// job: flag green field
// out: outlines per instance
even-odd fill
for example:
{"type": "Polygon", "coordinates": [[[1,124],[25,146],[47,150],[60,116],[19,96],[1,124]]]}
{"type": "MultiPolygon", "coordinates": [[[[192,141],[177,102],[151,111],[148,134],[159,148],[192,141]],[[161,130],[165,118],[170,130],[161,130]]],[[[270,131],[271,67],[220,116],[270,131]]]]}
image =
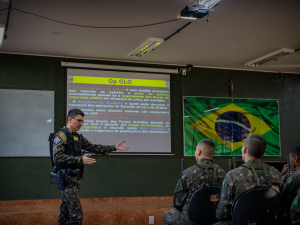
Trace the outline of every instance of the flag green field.
{"type": "Polygon", "coordinates": [[[215,143],[216,147],[215,155],[231,155],[238,156],[242,154],[241,151],[245,138],[251,134],[258,134],[264,137],[267,142],[267,146],[265,156],[280,156],[279,111],[279,107],[278,100],[243,99],[219,98],[189,97],[184,97],[184,115],[183,119],[184,123],[184,156],[193,156],[198,142],[203,139],[210,139],[215,143]]]}

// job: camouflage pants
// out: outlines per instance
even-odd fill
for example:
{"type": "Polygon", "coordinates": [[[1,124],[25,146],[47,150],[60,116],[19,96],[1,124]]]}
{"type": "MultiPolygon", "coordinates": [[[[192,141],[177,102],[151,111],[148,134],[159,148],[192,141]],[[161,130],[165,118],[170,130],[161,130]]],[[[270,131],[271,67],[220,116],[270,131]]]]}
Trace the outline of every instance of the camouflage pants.
{"type": "Polygon", "coordinates": [[[59,217],[58,225],[72,225],[81,225],[82,223],[83,216],[82,209],[79,197],[79,189],[77,186],[71,185],[64,188],[66,189],[62,192],[62,203],[60,207],[60,211],[61,213],[59,217]]]}
{"type": "Polygon", "coordinates": [[[183,214],[181,211],[173,209],[166,212],[163,217],[163,225],[197,225],[190,221],[187,214],[183,214]]]}

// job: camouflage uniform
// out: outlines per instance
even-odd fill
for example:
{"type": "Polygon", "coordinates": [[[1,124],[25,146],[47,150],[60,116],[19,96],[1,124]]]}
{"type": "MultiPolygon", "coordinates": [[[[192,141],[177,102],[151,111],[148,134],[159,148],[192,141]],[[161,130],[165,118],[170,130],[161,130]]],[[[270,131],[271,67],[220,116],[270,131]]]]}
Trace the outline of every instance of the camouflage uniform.
{"type": "MultiPolygon", "coordinates": [[[[300,170],[300,167],[297,168],[291,169],[290,170],[290,176],[292,176],[299,168],[300,170]]],[[[287,173],[282,176],[284,183],[286,183],[289,177],[288,178],[288,173],[287,173]]]]}
{"type": "MultiPolygon", "coordinates": [[[[294,212],[298,212],[297,207],[298,204],[292,203],[295,198],[296,200],[298,191],[299,193],[300,185],[300,167],[299,167],[297,168],[296,168],[294,173],[290,176],[284,186],[282,193],[282,205],[284,216],[286,217],[286,221],[290,221],[290,220],[289,216],[290,212],[292,206],[293,208],[294,213],[291,213],[292,216],[297,217],[296,213],[294,212]]],[[[300,216],[298,215],[298,222],[300,222],[300,216]]],[[[296,224],[297,220],[295,217],[294,220],[296,224]]]]}
{"type": "MultiPolygon", "coordinates": [[[[62,203],[60,209],[61,213],[59,217],[58,225],[67,224],[82,224],[82,210],[79,197],[80,179],[78,176],[66,175],[64,182],[68,185],[65,185],[65,188],[62,192],[62,203]]],[[[53,150],[55,162],[58,164],[67,165],[83,165],[83,160],[81,156],[75,157],[71,155],[66,155],[64,152],[67,145],[67,137],[63,131],[59,131],[54,135],[53,140],[53,150]]],[[[115,145],[95,145],[91,143],[84,137],[82,137],[82,147],[84,150],[98,154],[106,155],[110,152],[115,150],[115,145]]],[[[73,132],[69,129],[67,129],[69,133],[73,135],[74,140],[80,140],[80,136],[77,132],[73,132]]]]}
{"type": "MultiPolygon", "coordinates": [[[[224,222],[215,223],[220,225],[227,224],[232,224],[230,220],[231,220],[231,212],[235,202],[241,195],[247,191],[256,188],[256,182],[252,170],[245,167],[240,167],[232,170],[227,173],[223,183],[222,188],[219,204],[217,208],[216,214],[216,218],[224,222]]],[[[270,166],[269,172],[270,176],[271,188],[275,189],[277,192],[281,193],[283,185],[283,181],[280,172],[276,169],[274,167],[270,166]]],[[[268,186],[263,170],[256,169],[256,172],[259,179],[260,187],[266,187],[268,186]]],[[[257,164],[264,163],[257,159],[253,159],[246,162],[245,164],[257,164]]]]}
{"type": "MultiPolygon", "coordinates": [[[[213,181],[207,179],[206,170],[197,164],[187,169],[181,174],[177,183],[174,195],[173,206],[177,209],[167,211],[164,215],[163,220],[163,225],[195,225],[189,219],[186,211],[183,209],[185,205],[188,205],[191,197],[195,191],[202,187],[213,186],[213,181]]],[[[226,173],[223,169],[219,168],[217,170],[217,176],[218,178],[214,186],[221,186],[226,173]]],[[[214,162],[210,158],[206,157],[199,160],[198,163],[212,164],[214,162]]],[[[210,176],[213,176],[214,170],[210,169],[209,168],[210,176]]]]}
{"type": "Polygon", "coordinates": [[[293,225],[300,225],[300,207],[299,203],[300,195],[300,190],[299,188],[297,195],[294,199],[291,205],[290,211],[291,221],[293,225]]]}

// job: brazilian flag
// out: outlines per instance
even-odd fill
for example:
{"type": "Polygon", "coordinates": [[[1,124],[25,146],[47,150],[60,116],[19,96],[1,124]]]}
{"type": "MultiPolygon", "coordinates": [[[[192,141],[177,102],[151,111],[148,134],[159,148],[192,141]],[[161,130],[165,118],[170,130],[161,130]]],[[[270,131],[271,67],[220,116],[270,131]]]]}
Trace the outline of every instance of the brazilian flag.
{"type": "Polygon", "coordinates": [[[245,139],[251,134],[258,134],[264,137],[267,141],[266,156],[280,156],[280,146],[278,100],[243,99],[192,97],[184,97],[184,139],[185,143],[184,156],[193,156],[198,142],[203,139],[210,139],[215,143],[216,147],[215,155],[232,155],[237,156],[242,155],[241,150],[245,139]]]}

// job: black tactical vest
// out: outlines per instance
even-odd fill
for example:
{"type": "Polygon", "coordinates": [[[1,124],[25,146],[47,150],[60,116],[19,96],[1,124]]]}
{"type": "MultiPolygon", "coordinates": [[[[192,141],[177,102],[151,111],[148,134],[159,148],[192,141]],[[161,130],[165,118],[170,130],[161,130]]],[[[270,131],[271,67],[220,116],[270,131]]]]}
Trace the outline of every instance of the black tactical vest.
{"type": "MultiPolygon", "coordinates": [[[[74,134],[69,132],[67,128],[62,128],[58,131],[63,131],[67,138],[67,144],[65,147],[65,154],[67,155],[71,155],[75,157],[82,156],[82,135],[77,134],[79,133],[74,134]]],[[[81,169],[82,165],[67,165],[56,163],[58,169],[81,169]]]]}

